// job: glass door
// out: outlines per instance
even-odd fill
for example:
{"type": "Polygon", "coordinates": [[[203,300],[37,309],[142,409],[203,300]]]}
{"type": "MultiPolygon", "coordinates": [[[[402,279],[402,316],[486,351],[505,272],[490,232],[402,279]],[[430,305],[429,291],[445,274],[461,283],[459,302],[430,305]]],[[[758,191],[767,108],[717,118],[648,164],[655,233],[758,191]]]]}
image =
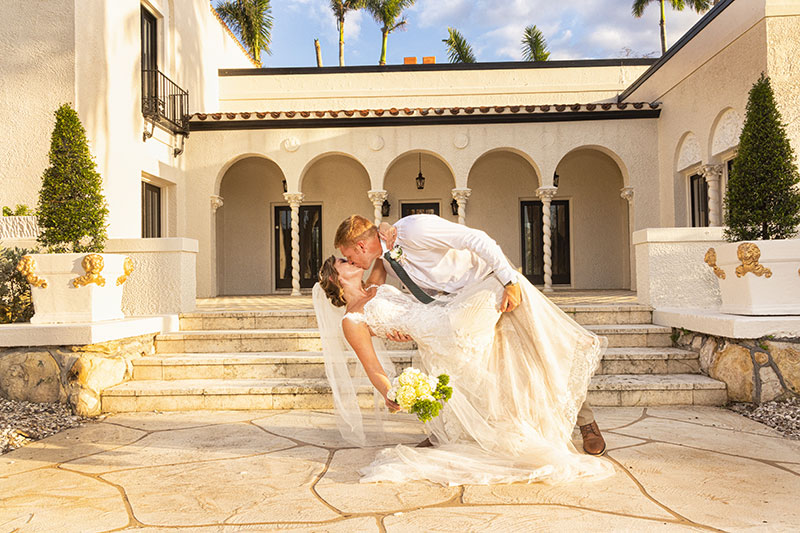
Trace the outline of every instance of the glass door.
{"type": "MultiPolygon", "coordinates": [[[[542,201],[522,201],[521,210],[522,263],[523,273],[531,283],[540,285],[544,284],[544,275],[542,205],[542,201]]],[[[551,204],[551,238],[552,280],[553,284],[567,284],[571,283],[570,260],[569,212],[569,203],[565,200],[553,200],[551,204]]]]}
{"type": "MultiPolygon", "coordinates": [[[[300,280],[302,288],[311,288],[317,280],[317,275],[322,263],[321,206],[300,206],[299,211],[300,241],[300,280]]],[[[275,206],[275,256],[276,288],[292,288],[291,242],[291,208],[287,206],[275,206]]]]}

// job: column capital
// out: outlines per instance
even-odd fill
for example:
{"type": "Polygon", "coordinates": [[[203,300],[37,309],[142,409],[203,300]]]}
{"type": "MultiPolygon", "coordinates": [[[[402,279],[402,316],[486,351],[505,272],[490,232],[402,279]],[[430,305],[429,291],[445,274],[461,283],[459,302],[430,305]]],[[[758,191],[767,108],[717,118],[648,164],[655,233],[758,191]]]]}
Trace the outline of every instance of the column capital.
{"type": "Polygon", "coordinates": [[[368,196],[373,205],[377,205],[382,204],[382,202],[388,198],[388,191],[384,190],[368,190],[368,196]]]}
{"type": "Polygon", "coordinates": [[[629,204],[633,202],[634,196],[634,188],[629,186],[627,187],[623,187],[620,191],[620,197],[628,202],[629,204]]]}
{"type": "Polygon", "coordinates": [[[724,168],[724,164],[707,164],[702,166],[700,171],[703,176],[707,182],[715,181],[719,181],[722,176],[724,168]]]}
{"type": "Polygon", "coordinates": [[[217,210],[224,205],[223,199],[221,196],[215,195],[211,195],[210,198],[212,213],[216,213],[217,210]]]}
{"type": "Polygon", "coordinates": [[[541,199],[546,199],[551,200],[557,193],[558,187],[546,186],[548,187],[541,187],[536,189],[537,196],[541,199]]]}
{"type": "Polygon", "coordinates": [[[451,192],[453,198],[459,201],[465,200],[470,197],[472,190],[469,188],[454,188],[451,192]]]}
{"type": "Polygon", "coordinates": [[[295,207],[299,206],[302,202],[304,198],[304,193],[290,193],[288,192],[282,194],[291,207],[295,207]]]}

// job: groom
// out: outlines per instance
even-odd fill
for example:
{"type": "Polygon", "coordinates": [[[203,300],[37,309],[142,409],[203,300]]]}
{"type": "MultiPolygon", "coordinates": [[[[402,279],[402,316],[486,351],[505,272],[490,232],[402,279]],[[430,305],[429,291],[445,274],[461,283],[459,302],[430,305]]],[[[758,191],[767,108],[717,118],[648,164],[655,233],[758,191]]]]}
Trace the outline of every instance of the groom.
{"type": "MultiPolygon", "coordinates": [[[[404,259],[401,264],[393,259],[373,222],[358,215],[352,215],[342,222],[336,232],[334,244],[350,263],[367,270],[379,256],[384,263],[385,270],[393,274],[422,302],[429,303],[437,293],[454,293],[489,276],[496,276],[505,288],[500,310],[512,313],[522,300],[518,276],[498,245],[485,232],[448,221],[435,215],[415,215],[404,217],[393,225],[397,232],[395,244],[401,248],[404,259]]],[[[594,419],[594,414],[588,403],[584,402],[578,414],[578,423],[582,435],[584,452],[593,455],[603,455],[606,445],[594,419]]],[[[407,340],[396,334],[391,340],[407,340]]]]}

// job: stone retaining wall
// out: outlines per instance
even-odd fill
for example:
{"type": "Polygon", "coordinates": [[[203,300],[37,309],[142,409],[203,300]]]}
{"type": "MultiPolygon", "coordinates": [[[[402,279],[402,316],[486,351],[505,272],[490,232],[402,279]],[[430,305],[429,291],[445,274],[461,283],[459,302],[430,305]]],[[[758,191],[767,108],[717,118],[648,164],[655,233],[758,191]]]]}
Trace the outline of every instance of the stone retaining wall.
{"type": "Polygon", "coordinates": [[[699,351],[701,371],[713,378],[723,381],[727,384],[728,397],[730,401],[758,403],[800,395],[800,339],[779,339],[768,337],[754,340],[732,339],[688,331],[684,329],[674,329],[673,337],[677,345],[683,348],[699,351]]]}
{"type": "Polygon", "coordinates": [[[37,402],[57,402],[69,404],[76,414],[84,416],[98,416],[101,412],[100,394],[104,389],[129,380],[133,375],[132,359],[155,353],[155,333],[89,345],[71,346],[53,346],[10,348],[0,348],[0,396],[13,400],[37,402]]]}

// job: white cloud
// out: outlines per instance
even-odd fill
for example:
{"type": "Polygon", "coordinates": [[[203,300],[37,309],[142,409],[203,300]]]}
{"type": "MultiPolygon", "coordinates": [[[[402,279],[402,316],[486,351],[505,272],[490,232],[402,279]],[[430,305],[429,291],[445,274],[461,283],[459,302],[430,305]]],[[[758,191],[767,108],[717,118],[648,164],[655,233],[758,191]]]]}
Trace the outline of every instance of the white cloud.
{"type": "Polygon", "coordinates": [[[413,15],[419,28],[444,27],[457,27],[469,17],[472,3],[470,0],[418,0],[412,7],[407,10],[409,15],[413,15]]]}

